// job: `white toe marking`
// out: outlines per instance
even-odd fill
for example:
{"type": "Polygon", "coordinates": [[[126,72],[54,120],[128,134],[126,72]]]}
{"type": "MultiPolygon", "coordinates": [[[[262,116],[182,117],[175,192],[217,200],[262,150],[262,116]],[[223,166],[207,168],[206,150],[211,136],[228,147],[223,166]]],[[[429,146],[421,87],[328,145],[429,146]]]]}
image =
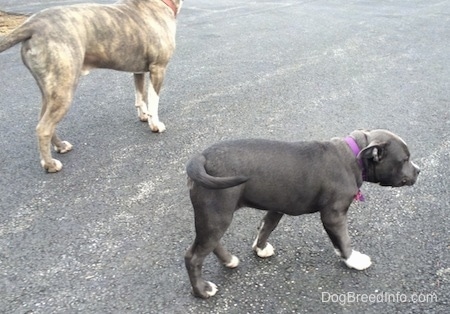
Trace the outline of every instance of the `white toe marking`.
{"type": "Polygon", "coordinates": [[[274,248],[271,244],[267,242],[265,247],[264,249],[258,248],[260,247],[255,246],[255,250],[258,256],[262,258],[266,258],[271,256],[274,255],[274,248]]]}
{"type": "Polygon", "coordinates": [[[350,256],[347,260],[345,260],[346,265],[350,268],[353,268],[358,270],[362,270],[366,269],[372,265],[370,257],[357,251],[353,250],[351,255],[350,256]]]}
{"type": "Polygon", "coordinates": [[[338,249],[334,249],[336,256],[337,254],[340,258],[342,256],[340,251],[338,249]]]}
{"type": "Polygon", "coordinates": [[[208,291],[206,292],[210,297],[215,295],[216,294],[218,290],[216,285],[214,283],[207,281],[207,282],[211,289],[211,291],[208,291]]]}
{"type": "Polygon", "coordinates": [[[73,145],[67,141],[62,141],[63,144],[65,144],[66,148],[67,151],[72,149],[73,147],[73,145]]]}
{"type": "MultiPolygon", "coordinates": [[[[252,249],[256,252],[259,257],[264,258],[274,255],[274,250],[273,246],[269,243],[267,241],[265,248],[263,249],[257,247],[257,243],[259,238],[259,232],[258,235],[254,241],[252,245],[252,249]]],[[[259,228],[260,232],[264,226],[264,222],[262,222],[259,228]]]]}
{"type": "MultiPolygon", "coordinates": [[[[252,249],[256,252],[259,257],[264,258],[274,255],[274,248],[271,244],[267,242],[265,248],[263,249],[257,247],[257,243],[259,238],[259,233],[252,245],[252,249]]],[[[263,227],[264,226],[264,222],[263,221],[259,229],[261,230],[263,227]]]]}
{"type": "MultiPolygon", "coordinates": [[[[59,160],[55,159],[52,159],[53,163],[54,161],[55,167],[54,169],[46,169],[50,172],[57,172],[61,170],[63,165],[62,164],[59,160]]],[[[41,160],[41,165],[45,170],[45,165],[46,165],[44,160],[41,160]]]]}
{"type": "Polygon", "coordinates": [[[59,160],[55,159],[52,160],[55,162],[55,167],[57,171],[60,171],[62,168],[62,164],[59,160]]]}
{"type": "Polygon", "coordinates": [[[149,125],[151,130],[154,132],[162,133],[163,132],[166,130],[165,124],[159,121],[158,119],[151,116],[148,121],[149,121],[149,125]]]}
{"type": "Polygon", "coordinates": [[[64,147],[63,149],[58,148],[57,146],[53,146],[54,150],[59,153],[63,154],[68,152],[72,150],[73,146],[73,145],[66,141],[62,141],[62,143],[64,147]]]}
{"type": "Polygon", "coordinates": [[[239,261],[238,257],[237,257],[233,255],[231,261],[225,264],[224,265],[228,268],[236,268],[239,264],[240,261],[239,261]]]}

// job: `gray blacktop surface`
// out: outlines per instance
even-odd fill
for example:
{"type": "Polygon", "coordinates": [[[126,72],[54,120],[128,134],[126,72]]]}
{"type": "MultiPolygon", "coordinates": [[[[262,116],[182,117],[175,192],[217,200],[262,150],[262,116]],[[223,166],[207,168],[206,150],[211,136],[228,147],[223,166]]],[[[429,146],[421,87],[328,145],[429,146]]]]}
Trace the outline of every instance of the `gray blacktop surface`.
{"type": "MultiPolygon", "coordinates": [[[[61,173],[47,174],[40,168],[35,133],[41,95],[34,80],[20,60],[19,45],[0,54],[0,313],[446,313],[450,307],[450,96],[450,2],[437,0],[293,1],[186,0],[178,21],[177,50],[169,66],[161,97],[160,116],[168,131],[153,135],[145,123],[139,122],[135,113],[132,74],[98,69],[82,79],[70,111],[59,127],[62,137],[74,144],[74,151],[58,157],[65,165],[61,173]],[[416,186],[393,189],[367,183],[362,186],[367,201],[351,205],[349,226],[354,248],[372,257],[373,265],[365,271],[349,270],[335,255],[317,214],[284,218],[271,238],[277,255],[262,261],[250,250],[263,212],[252,209],[239,210],[223,242],[242,262],[236,270],[226,269],[211,255],[204,264],[205,278],[218,284],[219,292],[209,300],[193,298],[182,256],[194,237],[193,214],[186,185],[185,164],[191,155],[220,140],[255,137],[291,141],[342,137],[357,128],[386,128],[398,134],[409,144],[413,160],[423,169],[416,186]]],[[[82,1],[48,1],[0,0],[0,10],[31,13],[50,6],[82,1]]]]}

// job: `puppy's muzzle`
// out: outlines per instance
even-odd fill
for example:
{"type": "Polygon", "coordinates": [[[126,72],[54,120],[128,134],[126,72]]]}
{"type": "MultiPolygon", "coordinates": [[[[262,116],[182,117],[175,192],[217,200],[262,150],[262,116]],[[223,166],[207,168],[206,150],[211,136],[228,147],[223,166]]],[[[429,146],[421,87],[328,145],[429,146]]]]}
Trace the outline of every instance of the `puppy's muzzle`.
{"type": "Polygon", "coordinates": [[[413,167],[412,173],[413,172],[411,176],[405,177],[401,181],[399,186],[410,186],[414,185],[417,180],[419,174],[421,170],[420,169],[415,163],[411,162],[411,163],[413,167]]]}

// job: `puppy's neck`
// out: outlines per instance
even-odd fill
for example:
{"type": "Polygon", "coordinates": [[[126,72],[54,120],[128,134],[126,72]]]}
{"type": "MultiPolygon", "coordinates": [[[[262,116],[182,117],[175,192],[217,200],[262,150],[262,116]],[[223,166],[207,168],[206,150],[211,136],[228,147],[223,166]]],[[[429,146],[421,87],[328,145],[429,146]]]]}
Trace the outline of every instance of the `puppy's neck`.
{"type": "Polygon", "coordinates": [[[361,150],[356,141],[352,136],[347,136],[344,140],[350,148],[355,156],[355,157],[362,172],[362,177],[365,182],[366,179],[366,173],[364,165],[362,161],[358,156],[361,150]]]}

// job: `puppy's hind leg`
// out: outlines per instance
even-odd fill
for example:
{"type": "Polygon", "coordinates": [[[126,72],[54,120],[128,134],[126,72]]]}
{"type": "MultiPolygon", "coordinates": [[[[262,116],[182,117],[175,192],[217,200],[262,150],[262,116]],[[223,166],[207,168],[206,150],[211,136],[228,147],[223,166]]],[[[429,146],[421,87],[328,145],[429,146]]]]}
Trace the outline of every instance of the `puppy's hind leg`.
{"type": "Polygon", "coordinates": [[[274,249],[272,245],[266,241],[274,229],[275,229],[283,215],[282,213],[270,211],[266,214],[261,223],[258,234],[254,242],[252,247],[259,257],[264,258],[272,256],[274,253],[274,249]]]}
{"type": "Polygon", "coordinates": [[[204,298],[208,298],[215,295],[217,291],[217,287],[213,282],[205,281],[202,277],[202,272],[203,262],[207,255],[214,249],[215,243],[203,244],[199,244],[196,238],[193,245],[188,249],[185,255],[185,264],[189,277],[193,290],[193,294],[198,297],[204,298]]]}
{"type": "Polygon", "coordinates": [[[135,93],[135,106],[137,109],[138,116],[140,120],[144,122],[148,121],[147,97],[147,93],[145,89],[145,77],[144,73],[135,73],[134,75],[135,93]]]}
{"type": "Polygon", "coordinates": [[[214,295],[217,291],[216,285],[203,279],[202,272],[203,263],[206,256],[212,252],[228,267],[236,267],[238,263],[238,259],[234,257],[220,244],[220,240],[230,225],[232,220],[234,209],[234,205],[226,204],[227,196],[230,196],[224,190],[216,191],[193,187],[190,192],[191,200],[194,208],[195,216],[195,224],[196,236],[193,244],[187,251],[185,255],[185,264],[193,290],[195,296],[203,298],[208,298],[214,295]],[[218,204],[225,204],[222,206],[218,204]]]}

